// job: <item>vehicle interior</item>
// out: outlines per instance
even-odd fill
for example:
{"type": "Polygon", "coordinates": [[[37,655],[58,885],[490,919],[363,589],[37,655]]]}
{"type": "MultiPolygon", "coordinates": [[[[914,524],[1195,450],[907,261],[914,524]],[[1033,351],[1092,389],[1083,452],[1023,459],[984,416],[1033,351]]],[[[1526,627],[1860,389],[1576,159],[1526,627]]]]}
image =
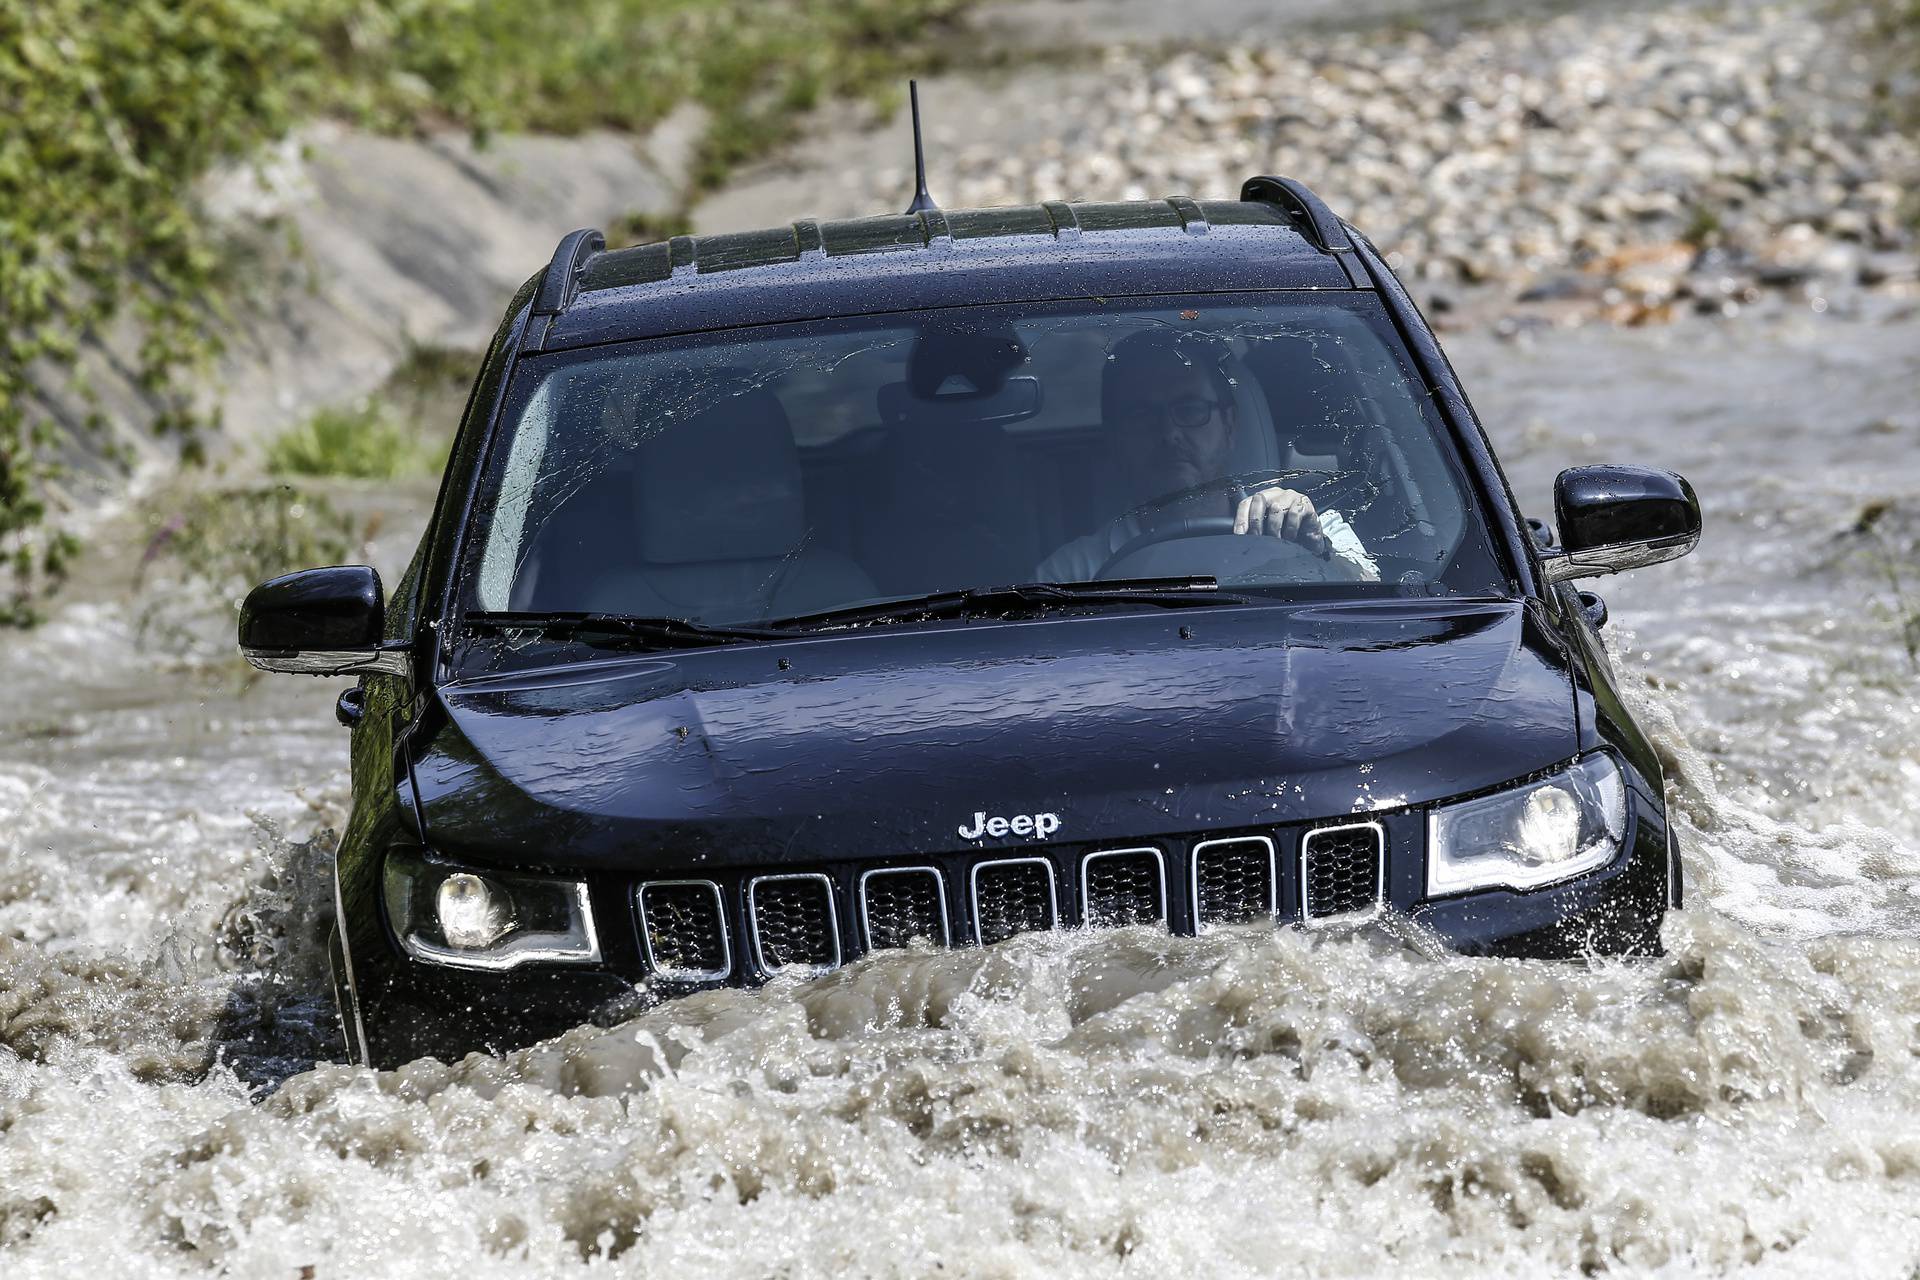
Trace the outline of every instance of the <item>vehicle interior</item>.
{"type": "MultiPolygon", "coordinates": [[[[489,530],[475,576],[473,608],[535,612],[586,611],[730,621],[783,618],[879,599],[1035,580],[1036,567],[1061,545],[1127,517],[1151,525],[1153,504],[1117,452],[1101,393],[1129,333],[1164,332],[1202,352],[1231,403],[1232,437],[1218,510],[1230,513],[1232,493],[1277,483],[1307,494],[1320,511],[1338,511],[1379,566],[1382,582],[1401,590],[1487,592],[1505,584],[1457,465],[1377,319],[1348,305],[1217,308],[1201,326],[1193,309],[1092,315],[992,312],[866,327],[843,325],[670,349],[655,342],[557,360],[529,387],[516,386],[512,436],[496,443],[483,498],[489,530]]],[[[1301,556],[1254,556],[1255,540],[1202,535],[1163,543],[1104,567],[1099,577],[1217,574],[1223,584],[1281,586],[1331,580],[1301,556]]]]}

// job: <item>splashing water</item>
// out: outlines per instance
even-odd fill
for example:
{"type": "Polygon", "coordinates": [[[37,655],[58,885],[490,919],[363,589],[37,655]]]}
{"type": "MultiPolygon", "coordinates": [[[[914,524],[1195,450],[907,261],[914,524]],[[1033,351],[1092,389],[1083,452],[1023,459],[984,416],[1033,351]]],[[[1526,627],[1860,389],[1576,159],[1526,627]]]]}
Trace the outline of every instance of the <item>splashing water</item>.
{"type": "Polygon", "coordinates": [[[1615,662],[1669,764],[1688,864],[1690,909],[1670,920],[1662,962],[1587,967],[1450,957],[1401,924],[1322,932],[1241,930],[1178,939],[1143,930],[1023,937],[995,949],[880,955],[815,981],[707,993],[513,1055],[377,1072],[334,1065],[320,937],[328,843],[278,836],[338,824],[345,749],[320,681],[241,682],[212,639],[180,658],[144,652],[110,586],[81,591],[49,628],[0,643],[0,1035],[0,1263],[9,1275],[389,1275],[1094,1276],[1711,1274],[1908,1276],[1920,1257],[1920,688],[1901,646],[1887,577],[1854,550],[1865,503],[1891,502],[1871,523],[1891,538],[1920,484],[1910,388],[1920,384],[1920,322],[1816,325],[1544,337],[1532,348],[1453,344],[1528,511],[1544,511],[1553,470],[1602,457],[1677,467],[1707,502],[1708,536],[1692,559],[1595,585],[1612,604],[1615,662]]]}

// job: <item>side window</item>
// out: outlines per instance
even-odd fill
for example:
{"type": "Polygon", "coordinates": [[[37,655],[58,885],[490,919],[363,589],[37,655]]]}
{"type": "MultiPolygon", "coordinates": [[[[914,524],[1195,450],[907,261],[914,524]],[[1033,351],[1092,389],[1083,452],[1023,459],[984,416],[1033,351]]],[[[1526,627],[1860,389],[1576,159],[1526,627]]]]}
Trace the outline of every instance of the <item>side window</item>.
{"type": "Polygon", "coordinates": [[[527,537],[530,515],[551,433],[553,395],[552,382],[546,382],[532,397],[516,432],[504,466],[491,521],[491,531],[480,564],[476,593],[478,607],[485,610],[508,610],[527,537]]]}
{"type": "Polygon", "coordinates": [[[464,408],[458,432],[422,546],[423,555],[415,557],[418,567],[407,574],[420,579],[405,610],[414,620],[427,599],[437,601],[453,568],[448,557],[460,543],[458,525],[466,519],[467,485],[477,483],[493,411],[513,362],[508,342],[516,332],[516,320],[532,296],[537,277],[526,282],[509,305],[506,319],[494,334],[464,408]]]}

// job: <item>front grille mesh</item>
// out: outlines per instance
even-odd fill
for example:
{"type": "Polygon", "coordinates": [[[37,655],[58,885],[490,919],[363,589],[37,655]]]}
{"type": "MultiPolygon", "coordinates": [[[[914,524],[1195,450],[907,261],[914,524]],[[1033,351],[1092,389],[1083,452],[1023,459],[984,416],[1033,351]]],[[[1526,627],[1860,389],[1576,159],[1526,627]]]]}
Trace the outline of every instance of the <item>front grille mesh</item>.
{"type": "MultiPolygon", "coordinates": [[[[1284,894],[1310,920],[1371,909],[1383,900],[1386,841],[1381,824],[1369,822],[1305,831],[1282,876],[1272,839],[1258,835],[1199,839],[1188,847],[1094,850],[1078,865],[1079,917],[1092,928],[1171,924],[1177,931],[1270,919],[1284,894]],[[1180,876],[1180,903],[1169,903],[1169,876],[1180,876]]],[[[709,880],[658,880],[639,884],[635,898],[647,964],[661,978],[703,982],[794,966],[828,969],[843,961],[835,884],[823,873],[770,874],[725,886],[709,880]],[[749,929],[742,939],[732,913],[745,905],[749,929]]],[[[1036,856],[994,858],[952,870],[964,883],[952,887],[933,866],[880,867],[845,885],[856,911],[850,929],[861,950],[899,949],[922,939],[941,947],[972,940],[991,945],[1023,932],[1049,930],[1061,925],[1053,861],[1036,856]],[[951,923],[947,917],[949,888],[965,891],[951,923]]]]}
{"type": "Polygon", "coordinates": [[[929,869],[904,869],[874,872],[865,878],[863,888],[868,945],[873,949],[903,948],[916,938],[925,938],[939,945],[949,943],[942,904],[942,883],[937,873],[929,869]]]}
{"type": "Polygon", "coordinates": [[[1246,923],[1271,913],[1275,901],[1272,848],[1265,839],[1249,838],[1211,842],[1194,850],[1195,916],[1200,925],[1246,923]]]}
{"type": "Polygon", "coordinates": [[[1086,862],[1084,876],[1086,922],[1092,927],[1116,927],[1159,922],[1163,917],[1164,890],[1159,857],[1150,850],[1091,855],[1086,862]]]}
{"type": "Polygon", "coordinates": [[[998,942],[1022,932],[1051,929],[1055,924],[1051,865],[1038,860],[987,865],[976,868],[974,889],[977,937],[983,945],[998,942]]]}
{"type": "Polygon", "coordinates": [[[703,881],[643,885],[640,891],[640,909],[648,950],[655,972],[665,977],[711,977],[724,975],[729,967],[728,949],[717,886],[703,881]]]}
{"type": "Polygon", "coordinates": [[[1376,825],[1345,827],[1309,832],[1304,839],[1302,858],[1306,916],[1316,918],[1366,909],[1379,900],[1382,859],[1382,834],[1376,825]]]}
{"type": "Polygon", "coordinates": [[[772,970],[791,965],[829,967],[838,963],[839,950],[829,883],[825,879],[810,876],[762,880],[753,885],[751,899],[759,958],[762,968],[772,970]]]}

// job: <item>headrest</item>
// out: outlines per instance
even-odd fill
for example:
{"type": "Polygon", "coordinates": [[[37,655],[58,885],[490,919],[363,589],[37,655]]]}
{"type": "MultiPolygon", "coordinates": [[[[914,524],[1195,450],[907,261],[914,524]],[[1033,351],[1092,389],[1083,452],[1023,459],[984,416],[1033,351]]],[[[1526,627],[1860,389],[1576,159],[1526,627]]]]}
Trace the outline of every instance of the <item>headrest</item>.
{"type": "Polygon", "coordinates": [[[1274,429],[1265,398],[1258,383],[1237,359],[1229,357],[1220,366],[1232,381],[1236,426],[1232,447],[1231,473],[1236,474],[1270,472],[1280,469],[1281,459],[1276,443],[1274,429]]]}
{"type": "Polygon", "coordinates": [[[1331,356],[1322,355],[1314,341],[1300,336],[1251,341],[1244,360],[1265,391],[1278,432],[1295,452],[1316,455],[1337,453],[1344,449],[1352,429],[1366,424],[1360,380],[1336,345],[1331,356]]]}
{"type": "Polygon", "coordinates": [[[666,564],[779,558],[793,552],[804,536],[804,499],[800,464],[787,416],[774,394],[762,388],[736,393],[672,422],[636,448],[639,555],[647,563],[666,564]]]}

